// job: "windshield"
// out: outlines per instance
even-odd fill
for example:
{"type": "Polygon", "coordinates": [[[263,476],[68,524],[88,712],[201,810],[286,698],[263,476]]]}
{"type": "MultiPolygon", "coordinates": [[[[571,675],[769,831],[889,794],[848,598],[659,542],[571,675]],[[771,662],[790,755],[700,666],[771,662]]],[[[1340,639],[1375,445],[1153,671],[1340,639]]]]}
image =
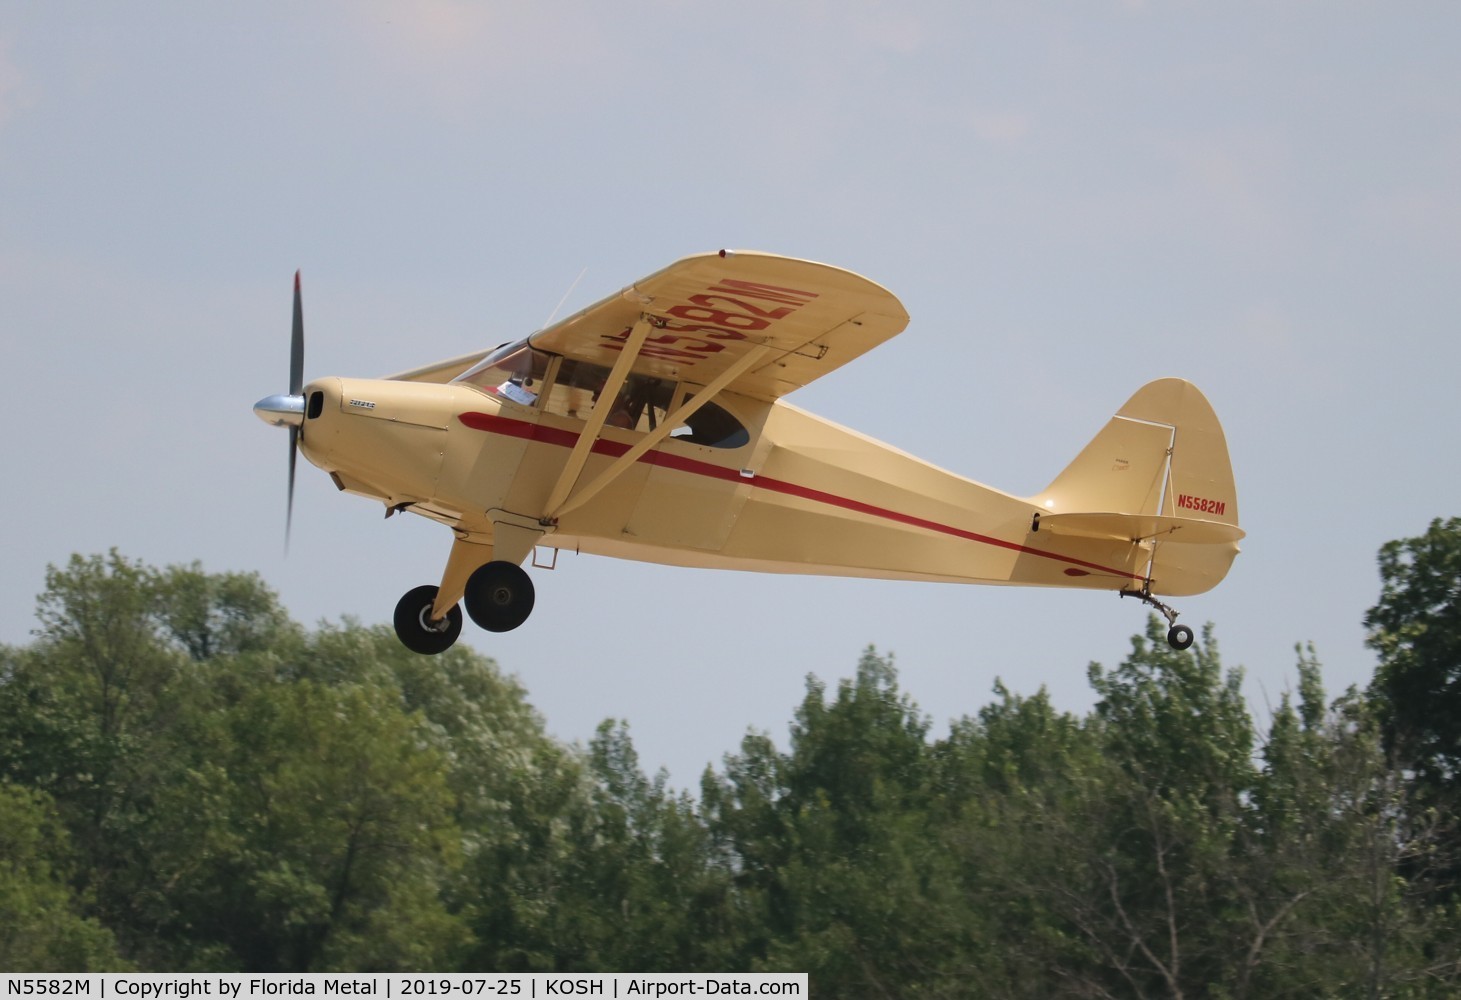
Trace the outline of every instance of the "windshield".
{"type": "Polygon", "coordinates": [[[492,395],[524,405],[531,406],[535,404],[547,371],[550,355],[531,349],[524,340],[499,347],[480,363],[456,378],[454,382],[471,385],[492,395]]]}

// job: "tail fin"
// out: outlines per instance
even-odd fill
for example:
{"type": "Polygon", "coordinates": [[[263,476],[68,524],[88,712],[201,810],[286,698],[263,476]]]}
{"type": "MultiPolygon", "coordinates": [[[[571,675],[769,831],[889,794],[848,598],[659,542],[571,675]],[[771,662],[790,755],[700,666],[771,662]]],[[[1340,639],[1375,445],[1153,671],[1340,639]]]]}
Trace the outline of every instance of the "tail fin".
{"type": "Polygon", "coordinates": [[[1139,389],[1048,488],[1030,500],[1041,509],[1036,530],[1100,538],[1126,538],[1151,550],[1152,560],[1148,573],[1153,594],[1181,595],[1205,592],[1223,579],[1238,551],[1239,529],[1236,491],[1225,438],[1217,416],[1200,390],[1185,380],[1171,378],[1154,381],[1139,389]]]}

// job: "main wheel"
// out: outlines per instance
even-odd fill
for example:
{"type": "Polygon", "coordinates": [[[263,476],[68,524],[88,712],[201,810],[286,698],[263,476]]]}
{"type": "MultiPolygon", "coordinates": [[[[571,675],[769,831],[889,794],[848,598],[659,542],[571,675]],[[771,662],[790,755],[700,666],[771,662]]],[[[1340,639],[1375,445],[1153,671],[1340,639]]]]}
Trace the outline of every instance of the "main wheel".
{"type": "Polygon", "coordinates": [[[1173,625],[1169,630],[1167,638],[1172,648],[1179,651],[1188,649],[1193,643],[1195,637],[1192,629],[1185,625],[1173,625]]]}
{"type": "Polygon", "coordinates": [[[431,614],[438,591],[437,586],[423,585],[406,593],[397,604],[393,620],[396,633],[402,644],[412,651],[420,654],[433,655],[443,652],[452,646],[461,632],[463,620],[461,608],[455,604],[440,621],[431,621],[431,614]]]}
{"type": "Polygon", "coordinates": [[[504,632],[513,630],[525,622],[534,607],[535,591],[531,578],[519,565],[497,559],[477,569],[469,578],[465,587],[464,600],[468,614],[477,625],[491,632],[504,632]]]}

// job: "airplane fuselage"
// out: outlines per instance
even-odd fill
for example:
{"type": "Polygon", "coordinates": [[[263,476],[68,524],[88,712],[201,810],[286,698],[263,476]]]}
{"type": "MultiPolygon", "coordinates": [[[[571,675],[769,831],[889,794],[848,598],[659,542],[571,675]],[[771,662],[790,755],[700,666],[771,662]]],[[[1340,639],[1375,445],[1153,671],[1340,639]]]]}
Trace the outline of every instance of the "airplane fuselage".
{"type": "MultiPolygon", "coordinates": [[[[311,462],[332,474],[339,488],[449,524],[459,537],[490,546],[504,526],[531,533],[545,547],[683,566],[947,582],[1032,584],[1121,589],[1140,579],[1142,551],[1127,541],[1039,536],[1031,531],[1035,503],[985,486],[786,403],[723,395],[717,400],[747,428],[746,442],[736,447],[714,447],[671,437],[658,443],[583,505],[550,519],[549,496],[584,428],[583,420],[510,401],[466,385],[330,378],[310,383],[305,396],[321,393],[303,427],[302,451],[311,462]]],[[[576,481],[590,484],[644,436],[635,430],[604,426],[576,481]]]]}

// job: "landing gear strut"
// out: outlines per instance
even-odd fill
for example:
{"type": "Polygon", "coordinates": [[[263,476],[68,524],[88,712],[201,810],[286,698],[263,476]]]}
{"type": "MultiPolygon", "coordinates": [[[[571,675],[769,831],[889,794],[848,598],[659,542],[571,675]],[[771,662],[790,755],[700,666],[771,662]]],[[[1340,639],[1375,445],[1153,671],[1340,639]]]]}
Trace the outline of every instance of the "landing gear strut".
{"type": "Polygon", "coordinates": [[[1179,614],[1176,610],[1154,597],[1150,591],[1151,580],[1146,580],[1140,590],[1124,589],[1118,592],[1122,598],[1133,597],[1152,607],[1164,616],[1169,624],[1167,639],[1172,648],[1180,651],[1188,649],[1193,643],[1195,634],[1189,626],[1176,624],[1176,620],[1179,614]]]}
{"type": "MultiPolygon", "coordinates": [[[[535,592],[530,576],[515,563],[493,560],[478,568],[467,580],[464,597],[467,613],[477,625],[489,631],[505,632],[516,628],[526,620],[534,605],[535,592]]],[[[408,591],[397,604],[393,620],[396,633],[403,645],[417,654],[433,655],[443,652],[452,646],[460,635],[463,624],[462,605],[453,605],[441,619],[433,620],[432,615],[439,588],[431,585],[424,585],[408,591]]]]}

